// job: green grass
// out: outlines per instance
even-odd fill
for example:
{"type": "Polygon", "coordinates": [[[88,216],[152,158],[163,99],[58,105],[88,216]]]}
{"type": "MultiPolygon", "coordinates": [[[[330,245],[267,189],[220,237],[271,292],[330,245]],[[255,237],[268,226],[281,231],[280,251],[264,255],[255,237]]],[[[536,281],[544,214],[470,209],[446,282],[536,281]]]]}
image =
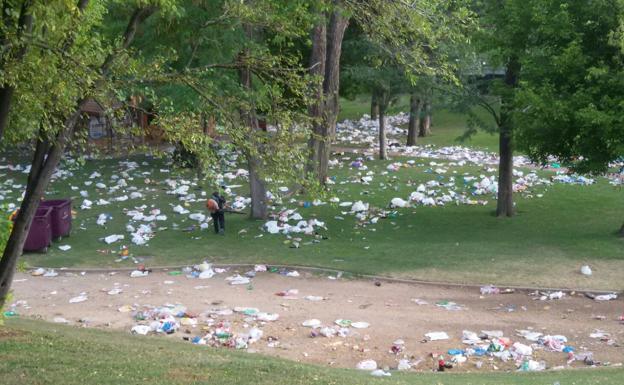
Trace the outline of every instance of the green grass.
{"type": "Polygon", "coordinates": [[[475,374],[435,373],[412,374],[394,373],[391,378],[378,379],[360,371],[313,366],[244,352],[210,348],[174,341],[168,338],[131,336],[125,333],[79,328],[28,320],[10,320],[5,328],[0,328],[0,371],[3,385],[24,384],[113,384],[118,385],[143,383],[154,384],[225,384],[229,385],[256,384],[284,385],[299,384],[333,384],[348,385],[352,384],[471,385],[551,385],[556,382],[562,385],[597,385],[620,384],[624,371],[620,369],[575,370],[535,373],[497,373],[475,374]]]}
{"type": "MultiPolygon", "coordinates": [[[[433,105],[432,134],[424,138],[418,138],[418,144],[425,145],[429,144],[438,146],[459,145],[463,145],[481,149],[485,149],[493,152],[498,151],[498,136],[486,132],[480,131],[464,141],[458,140],[466,132],[466,116],[449,110],[443,107],[438,108],[435,104],[433,105]]],[[[364,114],[370,114],[370,96],[366,95],[357,96],[354,100],[341,99],[340,104],[339,121],[346,119],[357,120],[364,114]]],[[[409,112],[409,96],[406,95],[399,97],[396,103],[389,108],[388,115],[395,114],[399,112],[409,112]]],[[[476,110],[482,119],[490,119],[486,112],[481,110],[476,110]]]]}
{"type": "MultiPolygon", "coordinates": [[[[31,265],[81,267],[95,266],[110,267],[131,266],[131,262],[115,263],[120,245],[128,245],[133,256],[144,258],[148,265],[173,265],[195,263],[204,259],[224,263],[266,263],[304,265],[334,268],[362,274],[380,274],[438,281],[503,284],[620,289],[624,264],[621,251],[624,242],[613,234],[624,217],[620,191],[601,178],[597,184],[590,186],[557,185],[535,187],[534,194],[543,193],[543,198],[526,198],[522,195],[516,195],[518,215],[510,219],[494,218],[495,201],[492,196],[481,196],[490,202],[484,206],[421,207],[397,210],[396,217],[381,220],[374,226],[358,227],[354,216],[341,214],[342,208],[330,205],[298,209],[305,219],[316,217],[326,222],[329,231],[322,231],[329,238],[313,244],[311,237],[302,236],[301,248],[291,248],[284,235],[272,235],[259,230],[264,221],[252,221],[241,215],[227,214],[226,237],[216,236],[210,231],[182,231],[193,222],[171,211],[171,206],[180,202],[174,197],[164,193],[162,184],[149,185],[154,191],[144,200],[129,201],[87,210],[78,209],[72,236],[60,243],[69,243],[73,248],[65,253],[55,247],[46,254],[30,253],[23,258],[31,265]],[[124,229],[129,220],[122,210],[143,204],[160,208],[170,219],[159,223],[169,228],[158,233],[148,246],[136,246],[127,240],[106,246],[99,238],[115,233],[129,235],[124,229]],[[590,279],[581,276],[577,271],[582,263],[591,263],[596,274],[590,279]],[[94,223],[101,212],[111,213],[113,218],[104,229],[94,223]]],[[[429,172],[429,161],[381,176],[388,162],[370,161],[366,163],[375,174],[372,185],[350,182],[358,179],[357,171],[347,167],[331,171],[337,182],[330,192],[345,201],[363,200],[376,207],[385,208],[393,197],[407,198],[417,185],[439,177],[429,172]],[[408,181],[417,182],[412,186],[407,186],[408,181]]],[[[77,206],[82,201],[68,185],[79,185],[95,168],[105,175],[105,182],[112,172],[118,172],[115,161],[89,161],[83,170],[74,170],[74,176],[65,181],[52,184],[53,196],[73,196],[77,206]]],[[[456,172],[457,188],[463,190],[461,173],[491,175],[495,173],[476,166],[449,167],[456,172]]],[[[151,159],[140,171],[152,170],[151,179],[161,180],[171,174],[159,175],[160,161],[151,159]]],[[[190,204],[191,213],[204,211],[203,201],[190,204]]],[[[145,188],[143,180],[136,179],[129,184],[145,188]]],[[[539,172],[547,178],[552,172],[539,172]]],[[[232,183],[245,184],[241,179],[232,183]]]]}

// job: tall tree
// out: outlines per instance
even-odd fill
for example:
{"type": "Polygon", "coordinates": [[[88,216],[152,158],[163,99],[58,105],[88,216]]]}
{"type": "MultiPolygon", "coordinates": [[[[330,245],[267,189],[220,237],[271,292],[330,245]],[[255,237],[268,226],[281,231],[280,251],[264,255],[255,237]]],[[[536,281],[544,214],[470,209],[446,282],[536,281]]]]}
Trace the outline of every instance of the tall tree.
{"type": "Polygon", "coordinates": [[[408,132],[406,146],[415,146],[419,130],[421,118],[421,113],[423,105],[423,101],[420,95],[417,91],[413,89],[410,93],[410,113],[408,127],[408,132]]]}
{"type": "Polygon", "coordinates": [[[387,144],[386,121],[386,115],[387,109],[391,101],[391,99],[394,95],[388,90],[383,88],[379,88],[373,91],[376,96],[378,103],[378,120],[379,152],[379,156],[378,154],[380,160],[386,160],[388,156],[387,153],[387,144]]]}
{"type": "MultiPolygon", "coordinates": [[[[532,43],[522,60],[522,79],[516,97],[515,119],[517,144],[536,162],[547,163],[550,156],[554,156],[570,170],[578,172],[600,173],[607,172],[609,165],[624,156],[624,71],[624,2],[616,0],[595,1],[585,0],[571,1],[542,1],[532,5],[532,26],[529,37],[532,43]]],[[[618,232],[624,237],[624,224],[618,232]]]]}
{"type": "MultiPolygon", "coordinates": [[[[244,152],[248,167],[251,199],[251,204],[250,217],[254,219],[262,219],[266,218],[268,214],[267,207],[267,193],[265,183],[260,173],[262,168],[261,159],[251,151],[247,149],[242,152],[244,152]]],[[[252,89],[252,73],[249,65],[251,54],[251,50],[245,47],[239,56],[239,77],[241,86],[245,92],[251,93],[252,89]]],[[[254,137],[261,129],[256,114],[256,107],[252,101],[246,106],[241,108],[240,114],[243,124],[248,128],[250,137],[254,137]]],[[[253,29],[252,25],[243,25],[245,36],[251,44],[254,38],[253,29]]],[[[262,152],[263,148],[263,144],[258,144],[256,150],[262,152]]]]}
{"type": "MultiPolygon", "coordinates": [[[[445,0],[433,0],[422,2],[415,2],[372,0],[365,2],[345,0],[351,10],[353,21],[358,28],[353,36],[349,36],[346,44],[348,48],[344,68],[348,69],[371,67],[380,71],[381,79],[386,71],[385,88],[412,94],[410,106],[410,124],[408,128],[408,145],[415,145],[417,136],[429,135],[431,119],[431,85],[434,80],[442,82],[456,82],[456,65],[451,54],[457,47],[465,45],[469,40],[469,34],[474,28],[474,15],[467,7],[465,1],[445,0]],[[397,84],[389,88],[388,80],[398,80],[397,84]],[[402,71],[404,76],[396,76],[402,71]]],[[[367,87],[362,87],[360,83],[372,83],[375,79],[365,79],[370,73],[364,69],[358,72],[349,71],[358,84],[351,82],[345,87],[348,96],[352,97],[367,87]]],[[[379,101],[375,99],[379,93],[372,93],[372,109],[376,106],[381,109],[379,101]]]]}
{"type": "Polygon", "coordinates": [[[349,97],[354,97],[363,92],[371,94],[376,103],[377,108],[379,159],[387,159],[387,148],[386,117],[389,106],[396,101],[399,95],[410,90],[409,82],[406,78],[404,69],[396,63],[394,59],[378,47],[376,43],[361,34],[356,32],[351,34],[345,42],[346,59],[343,68],[343,75],[345,82],[344,93],[349,97]]]}
{"type": "Polygon", "coordinates": [[[370,114],[371,120],[376,120],[378,116],[379,110],[379,104],[377,100],[376,95],[373,93],[371,96],[371,110],[370,114]]]}
{"type": "Polygon", "coordinates": [[[479,128],[499,134],[499,171],[496,216],[501,217],[510,217],[514,215],[513,189],[513,158],[515,125],[514,114],[516,91],[522,76],[522,63],[532,43],[529,38],[530,30],[536,27],[532,16],[539,6],[540,0],[529,0],[523,3],[512,0],[502,0],[497,2],[477,1],[473,4],[481,28],[475,33],[473,42],[476,53],[468,52],[462,49],[463,60],[464,80],[458,99],[462,108],[469,116],[467,137],[479,128]],[[494,124],[481,118],[474,110],[475,105],[480,106],[491,115],[494,124]]]}
{"type": "Polygon", "coordinates": [[[144,36],[139,43],[156,51],[163,42],[170,47],[184,47],[188,40],[194,44],[193,49],[178,48],[166,61],[169,72],[163,77],[142,79],[136,84],[140,88],[147,82],[153,83],[157,92],[158,120],[165,128],[167,138],[181,144],[197,157],[207,181],[217,183],[217,174],[221,173],[218,150],[213,138],[204,134],[197,125],[198,115],[205,112],[219,120],[223,136],[228,138],[227,145],[244,156],[250,172],[249,184],[252,193],[251,218],[258,219],[266,217],[268,212],[266,193],[278,181],[300,186],[308,182],[303,178],[306,152],[300,144],[307,135],[307,131],[296,128],[307,124],[305,106],[310,104],[313,82],[306,73],[307,63],[303,63],[300,52],[292,49],[307,35],[313,20],[307,1],[250,0],[246,1],[224,0],[217,2],[210,0],[184,0],[185,13],[163,26],[154,29],[154,34],[144,36]],[[276,125],[267,127],[259,124],[260,118],[276,125]]]}
{"type": "MultiPolygon", "coordinates": [[[[79,0],[74,6],[65,1],[58,1],[44,5],[37,4],[30,9],[34,22],[27,44],[40,48],[26,53],[22,60],[5,63],[4,73],[16,73],[12,81],[16,93],[24,104],[15,103],[8,112],[11,116],[9,128],[17,132],[11,137],[20,139],[34,134],[36,144],[27,185],[20,209],[0,261],[0,308],[4,303],[12,281],[17,260],[21,254],[26,237],[40,200],[62,156],[80,117],[80,109],[87,99],[102,92],[110,93],[111,77],[120,75],[117,60],[124,55],[131,44],[141,23],[157,10],[156,5],[143,1],[125,4],[127,25],[113,41],[108,41],[102,33],[95,40],[90,37],[95,30],[101,28],[105,9],[99,4],[92,4],[87,0],[79,0]],[[36,123],[37,132],[30,131],[23,124],[25,119],[36,123]]],[[[159,0],[160,7],[172,7],[171,3],[159,0]]]]}
{"type": "Polygon", "coordinates": [[[339,104],[340,74],[340,62],[343,39],[349,20],[340,0],[333,0],[329,20],[322,18],[314,28],[311,61],[311,73],[318,76],[322,74],[322,94],[321,103],[315,102],[311,109],[312,116],[314,120],[312,136],[310,140],[311,164],[311,170],[315,172],[320,183],[324,184],[328,174],[329,157],[331,150],[331,143],[335,135],[339,104]]]}

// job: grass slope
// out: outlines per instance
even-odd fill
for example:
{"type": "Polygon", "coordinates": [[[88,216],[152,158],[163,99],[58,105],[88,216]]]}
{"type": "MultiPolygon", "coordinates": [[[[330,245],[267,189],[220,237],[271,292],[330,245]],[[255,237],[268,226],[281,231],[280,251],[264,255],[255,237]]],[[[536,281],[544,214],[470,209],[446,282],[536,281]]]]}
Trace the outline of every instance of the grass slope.
{"type": "MultiPolygon", "coordinates": [[[[395,218],[382,219],[375,226],[357,227],[354,216],[340,213],[344,208],[329,205],[297,209],[305,219],[316,217],[326,222],[328,239],[315,244],[304,235],[301,248],[290,248],[285,236],[265,234],[260,228],[264,222],[252,221],[241,215],[227,214],[227,233],[225,237],[216,236],[210,231],[180,231],[194,222],[171,211],[171,205],[180,203],[174,196],[164,194],[162,185],[148,185],[155,190],[143,200],[128,201],[77,212],[72,237],[60,242],[72,245],[71,251],[63,252],[54,247],[47,255],[35,253],[24,255],[29,264],[49,266],[130,266],[129,262],[115,263],[120,244],[129,245],[132,255],[143,257],[148,265],[171,265],[195,263],[205,258],[215,262],[255,262],[320,266],[368,274],[382,274],[443,281],[620,289],[624,263],[622,256],[622,240],[613,235],[624,217],[624,210],[621,205],[621,191],[600,178],[599,183],[589,186],[554,185],[549,187],[537,186],[533,194],[544,193],[542,198],[526,198],[516,195],[518,215],[510,220],[493,217],[495,202],[492,196],[480,196],[490,202],[484,206],[419,207],[414,209],[398,209],[395,218]],[[170,219],[159,224],[167,227],[145,246],[135,246],[127,240],[109,246],[98,239],[114,233],[124,234],[128,218],[122,210],[143,204],[160,208],[170,219]],[[577,272],[582,263],[592,263],[595,273],[591,280],[582,276],[577,272]],[[94,224],[100,212],[112,213],[113,219],[104,227],[94,224]]],[[[496,172],[476,166],[449,167],[449,174],[444,176],[432,175],[428,160],[421,160],[418,165],[382,175],[389,162],[371,161],[366,163],[375,176],[370,186],[359,183],[358,171],[345,167],[333,170],[336,181],[330,192],[345,201],[363,200],[376,207],[386,207],[393,197],[406,199],[419,183],[455,176],[457,189],[464,189],[462,175],[491,175],[496,172]]],[[[116,170],[116,161],[91,161],[66,182],[54,183],[52,196],[74,196],[78,205],[82,201],[68,185],[79,185],[95,169],[104,175],[104,180],[116,170]]],[[[138,171],[152,170],[151,178],[155,179],[161,164],[152,160],[138,171]]],[[[203,212],[202,201],[190,204],[190,212],[203,212]]],[[[144,181],[136,179],[130,184],[144,188],[144,181]]],[[[552,172],[539,172],[548,178],[552,172]]]]}
{"type": "MultiPolygon", "coordinates": [[[[146,157],[132,157],[141,165],[128,184],[142,190],[147,197],[84,210],[78,209],[71,237],[60,243],[72,245],[71,251],[63,252],[54,247],[48,254],[28,253],[24,258],[30,265],[60,267],[122,267],[132,263],[114,263],[121,244],[128,245],[132,254],[145,260],[148,265],[173,265],[194,263],[206,259],[216,262],[295,264],[343,269],[357,273],[390,275],[440,281],[550,286],[622,290],[621,276],[624,272],[623,241],[613,235],[624,217],[620,189],[610,186],[603,177],[593,186],[556,185],[536,188],[534,193],[544,193],[544,198],[527,199],[516,195],[518,215],[511,219],[498,219],[493,216],[495,201],[493,196],[482,197],[490,202],[484,206],[452,206],[398,210],[396,217],[380,221],[376,226],[358,227],[353,216],[341,214],[342,208],[330,205],[298,209],[305,219],[315,217],[326,222],[329,231],[323,233],[330,238],[314,244],[304,235],[301,249],[290,248],[285,236],[267,234],[259,230],[264,221],[251,221],[245,216],[227,214],[227,236],[218,238],[209,231],[181,231],[194,223],[186,217],[173,213],[171,207],[180,203],[175,196],[165,194],[164,179],[174,177],[192,179],[194,175],[187,171],[160,172],[168,167],[163,160],[146,157]],[[124,230],[129,221],[124,211],[143,204],[161,209],[169,218],[157,224],[165,228],[146,246],[134,246],[128,239],[110,246],[98,240],[110,234],[129,234],[124,230]],[[591,263],[595,274],[590,280],[577,272],[582,263],[591,263]],[[104,228],[94,224],[99,213],[109,213],[113,217],[104,228]],[[145,178],[153,182],[146,185],[145,178]]],[[[371,185],[360,185],[358,171],[345,167],[330,170],[336,181],[330,193],[345,201],[363,200],[383,209],[393,197],[407,198],[417,185],[439,177],[430,172],[429,160],[415,159],[420,165],[382,175],[389,162],[367,161],[367,167],[375,173],[371,185]]],[[[107,185],[115,184],[110,177],[123,171],[116,159],[87,160],[84,167],[72,169],[73,176],[52,184],[46,197],[72,197],[76,207],[83,201],[78,190],[89,190],[89,199],[96,201],[100,196],[93,185],[84,186],[92,171],[98,171],[107,185]]],[[[465,128],[462,116],[441,110],[435,117],[434,137],[424,139],[448,146],[465,128]]],[[[25,174],[2,170],[0,180],[5,184],[0,194],[18,203],[21,190],[13,185],[24,182],[25,174]]],[[[475,176],[496,174],[495,170],[476,166],[450,167],[445,180],[452,174],[457,180],[457,187],[461,189],[461,176],[466,173],[475,176]]],[[[343,118],[359,116],[368,109],[368,98],[360,97],[353,101],[343,101],[343,118]]],[[[494,136],[482,133],[472,138],[471,145],[496,144],[494,136]]],[[[190,203],[191,212],[205,212],[204,202],[190,203]]],[[[247,181],[239,179],[229,182],[242,185],[236,192],[246,194],[247,181]]],[[[404,96],[391,112],[404,109],[408,100],[404,96]]],[[[194,193],[212,190],[204,183],[200,183],[194,193]]],[[[106,199],[129,192],[119,191],[106,199]]],[[[301,202],[311,197],[297,197],[301,202]]],[[[404,161],[408,158],[398,158],[392,161],[404,161]]],[[[553,174],[540,172],[547,177],[553,174]]]]}
{"type": "Polygon", "coordinates": [[[3,385],[52,384],[113,384],[117,385],[147,383],[154,385],[161,384],[192,384],[229,385],[250,384],[291,385],[295,384],[342,385],[392,384],[431,385],[551,385],[557,382],[562,385],[619,385],[624,374],[623,369],[577,370],[556,372],[528,373],[455,374],[451,373],[411,374],[394,373],[390,378],[378,379],[359,371],[312,366],[243,352],[222,350],[193,345],[158,337],[129,336],[125,333],[78,328],[58,325],[37,321],[9,320],[6,327],[0,329],[0,371],[3,385]]]}

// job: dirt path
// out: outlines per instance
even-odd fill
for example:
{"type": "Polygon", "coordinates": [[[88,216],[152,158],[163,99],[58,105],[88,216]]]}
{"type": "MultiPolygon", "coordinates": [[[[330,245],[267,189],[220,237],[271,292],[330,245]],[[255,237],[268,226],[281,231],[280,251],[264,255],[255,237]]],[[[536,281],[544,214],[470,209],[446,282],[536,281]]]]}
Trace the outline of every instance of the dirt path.
{"type": "MultiPolygon", "coordinates": [[[[20,316],[39,317],[51,321],[59,317],[65,318],[70,324],[129,331],[136,324],[131,313],[118,311],[124,304],[140,309],[147,305],[181,304],[188,308],[187,313],[199,314],[213,308],[255,307],[264,312],[280,314],[277,321],[264,323],[248,319],[243,314],[212,316],[214,322],[230,321],[233,333],[243,332],[256,324],[264,333],[263,339],[249,346],[248,350],[304,362],[352,368],[361,360],[373,359],[382,367],[396,368],[399,360],[405,358],[416,364],[412,370],[431,370],[436,365],[430,354],[445,353],[449,349],[464,349],[468,346],[461,343],[462,331],[502,330],[505,336],[528,345],[529,341],[517,336],[515,330],[531,328],[544,334],[565,335],[577,352],[593,351],[595,360],[618,365],[624,361],[624,348],[617,343],[624,339],[624,326],[616,320],[624,311],[621,300],[598,302],[570,293],[560,300],[544,301],[534,300],[525,293],[501,294],[482,297],[477,290],[434,286],[384,283],[378,286],[369,281],[331,279],[303,274],[299,277],[288,277],[273,273],[258,273],[250,285],[231,286],[223,279],[234,272],[230,271],[204,280],[154,273],[146,277],[130,278],[127,273],[77,275],[62,273],[56,277],[35,277],[28,274],[17,274],[14,285],[15,310],[20,316]],[[337,318],[370,323],[370,327],[363,329],[350,328],[350,335],[346,337],[310,337],[311,329],[301,326],[302,322],[313,317],[330,327],[337,318]],[[423,342],[424,334],[431,331],[444,331],[450,336],[450,340],[423,342]],[[449,300],[464,306],[463,310],[449,311],[434,304],[442,300],[449,300]],[[596,328],[611,333],[611,343],[588,337],[596,328]],[[390,352],[393,342],[398,339],[405,340],[404,351],[397,355],[390,352]],[[289,289],[299,289],[296,300],[274,294],[289,289]],[[89,299],[79,303],[69,303],[70,299],[84,292],[89,299]],[[320,296],[326,298],[321,301],[309,301],[305,296],[320,296]],[[123,291],[112,296],[106,292],[116,287],[123,291]],[[429,302],[420,306],[413,299],[429,302]],[[280,343],[269,342],[269,337],[275,337],[280,343]],[[597,315],[605,316],[604,320],[595,319],[597,315]]],[[[504,364],[499,358],[473,356],[465,363],[449,370],[460,371],[491,370],[516,369],[513,360],[504,364]]],[[[168,338],[192,337],[205,334],[210,317],[200,315],[198,326],[183,326],[168,338]]],[[[546,361],[549,367],[566,365],[567,353],[548,352],[537,348],[532,358],[546,361]]],[[[571,366],[586,366],[577,360],[571,366]]]]}

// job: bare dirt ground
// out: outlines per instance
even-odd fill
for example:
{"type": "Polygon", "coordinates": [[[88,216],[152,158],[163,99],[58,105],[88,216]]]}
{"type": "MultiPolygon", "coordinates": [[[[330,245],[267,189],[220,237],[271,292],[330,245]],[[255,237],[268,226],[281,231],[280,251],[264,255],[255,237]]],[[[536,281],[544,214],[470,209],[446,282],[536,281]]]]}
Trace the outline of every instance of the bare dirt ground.
{"type": "MultiPolygon", "coordinates": [[[[148,305],[180,304],[187,307],[187,313],[199,314],[213,308],[255,307],[264,312],[280,314],[275,322],[258,322],[238,313],[225,316],[213,316],[215,322],[230,321],[233,333],[243,332],[256,324],[264,333],[263,339],[249,346],[248,350],[308,363],[353,368],[362,360],[374,359],[380,367],[396,368],[398,361],[405,358],[416,364],[411,370],[429,371],[438,365],[431,355],[446,354],[448,349],[465,349],[467,345],[462,344],[462,331],[502,330],[513,342],[532,343],[515,334],[517,329],[531,329],[545,334],[564,335],[577,352],[592,351],[595,361],[619,366],[624,360],[624,348],[619,343],[624,340],[624,325],[617,320],[624,312],[621,299],[603,302],[594,301],[576,293],[569,293],[560,300],[536,301],[525,292],[481,296],[479,289],[391,283],[375,285],[373,281],[338,279],[303,274],[299,277],[288,277],[273,273],[258,273],[250,285],[233,286],[224,280],[233,270],[204,280],[169,275],[163,272],[155,272],[146,277],[130,278],[128,273],[88,274],[61,273],[56,277],[36,277],[23,273],[17,274],[13,286],[16,313],[24,317],[38,317],[50,321],[63,317],[71,324],[91,327],[120,329],[128,332],[137,323],[130,312],[119,312],[119,308],[129,304],[139,310],[148,305]],[[310,337],[311,329],[302,326],[302,321],[315,318],[330,327],[337,318],[368,322],[370,326],[364,329],[351,329],[348,337],[310,337]],[[424,342],[424,333],[443,330],[450,336],[449,340],[424,342]],[[462,310],[450,311],[435,305],[442,300],[452,301],[463,306],[462,310]],[[403,353],[395,354],[389,352],[396,339],[405,340],[403,353]],[[597,329],[610,333],[610,338],[601,340],[588,336],[597,329]],[[275,295],[287,289],[299,289],[295,299],[275,295]],[[89,299],[79,303],[69,303],[70,299],[84,292],[89,299]],[[321,296],[326,299],[317,302],[303,299],[307,296],[321,296]],[[116,287],[123,291],[112,296],[106,292],[116,287]],[[269,336],[280,342],[270,343],[269,336]],[[419,305],[414,299],[428,302],[419,305]]],[[[513,360],[505,363],[498,358],[472,356],[466,363],[454,366],[453,371],[500,370],[516,370],[513,360]]],[[[533,359],[546,361],[549,368],[566,366],[567,353],[546,351],[535,345],[533,359]]],[[[200,317],[198,326],[183,326],[168,338],[181,339],[205,334],[205,320],[200,317]]],[[[583,362],[575,361],[571,367],[586,366],[583,362]]]]}

